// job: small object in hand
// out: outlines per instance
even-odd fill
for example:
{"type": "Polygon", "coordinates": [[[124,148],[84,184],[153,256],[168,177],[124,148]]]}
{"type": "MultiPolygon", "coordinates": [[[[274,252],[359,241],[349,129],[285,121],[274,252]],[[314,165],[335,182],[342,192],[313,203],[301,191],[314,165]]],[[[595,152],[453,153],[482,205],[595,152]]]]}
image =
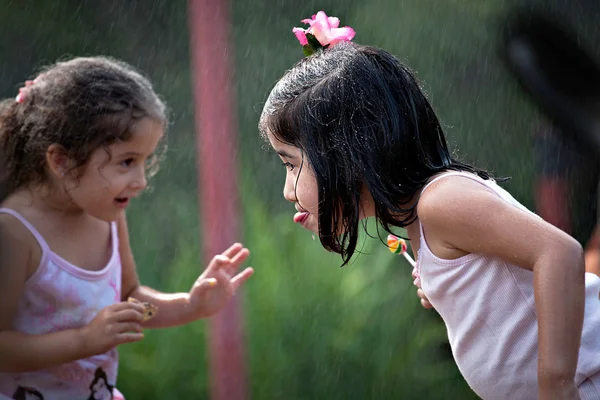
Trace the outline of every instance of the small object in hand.
{"type": "Polygon", "coordinates": [[[407,248],[406,242],[402,239],[394,235],[390,234],[387,239],[387,244],[390,251],[395,254],[401,254],[404,252],[406,252],[407,248]]]}
{"type": "Polygon", "coordinates": [[[129,297],[127,302],[141,304],[144,308],[143,317],[143,321],[145,322],[155,317],[158,311],[158,307],[148,302],[142,302],[139,300],[135,298],[131,297],[129,297]]]}

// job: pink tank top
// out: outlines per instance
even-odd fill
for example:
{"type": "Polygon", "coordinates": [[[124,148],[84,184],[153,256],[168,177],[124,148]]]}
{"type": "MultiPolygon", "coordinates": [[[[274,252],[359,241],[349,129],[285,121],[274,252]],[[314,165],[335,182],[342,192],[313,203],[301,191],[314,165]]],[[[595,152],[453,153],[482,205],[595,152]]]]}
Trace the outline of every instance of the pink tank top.
{"type": "MultiPolygon", "coordinates": [[[[70,263],[51,251],[44,239],[32,225],[14,210],[0,208],[0,213],[10,214],[19,220],[34,235],[42,250],[42,257],[38,269],[26,282],[13,323],[14,330],[30,334],[44,334],[72,328],[78,328],[87,324],[105,307],[120,301],[121,297],[121,266],[116,223],[111,223],[111,235],[112,255],[107,265],[100,271],[90,271],[82,269],[70,263]]],[[[40,371],[12,374],[0,373],[0,399],[71,399],[75,400],[100,399],[115,399],[122,398],[114,386],[117,378],[118,354],[115,348],[106,353],[40,371]]]]}
{"type": "MultiPolygon", "coordinates": [[[[421,226],[420,250],[418,254],[417,271],[420,277],[422,289],[445,323],[453,355],[460,371],[474,392],[483,399],[537,399],[538,388],[537,384],[538,332],[535,308],[532,272],[495,258],[473,253],[452,260],[437,258],[429,248],[426,241],[427,227],[421,226]]],[[[587,273],[585,279],[585,318],[575,382],[578,386],[589,377],[600,371],[600,280],[596,275],[587,273]]],[[[471,173],[459,172],[447,172],[433,179],[424,189],[436,180],[453,176],[465,177],[478,182],[510,204],[526,212],[531,212],[515,200],[511,195],[492,180],[485,180],[471,173]]]]}

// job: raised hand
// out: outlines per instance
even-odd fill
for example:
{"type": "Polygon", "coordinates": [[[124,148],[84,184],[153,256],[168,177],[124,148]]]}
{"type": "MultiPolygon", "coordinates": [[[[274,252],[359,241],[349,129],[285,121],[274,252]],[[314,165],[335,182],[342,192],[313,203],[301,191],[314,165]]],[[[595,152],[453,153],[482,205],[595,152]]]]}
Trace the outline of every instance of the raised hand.
{"type": "Polygon", "coordinates": [[[239,243],[235,243],[220,255],[216,255],[211,261],[206,269],[196,281],[189,293],[189,302],[192,314],[195,319],[204,318],[213,315],[222,309],[229,301],[239,287],[244,282],[253,274],[254,270],[250,267],[246,268],[241,272],[237,273],[240,266],[247,258],[250,252],[239,243]]]}

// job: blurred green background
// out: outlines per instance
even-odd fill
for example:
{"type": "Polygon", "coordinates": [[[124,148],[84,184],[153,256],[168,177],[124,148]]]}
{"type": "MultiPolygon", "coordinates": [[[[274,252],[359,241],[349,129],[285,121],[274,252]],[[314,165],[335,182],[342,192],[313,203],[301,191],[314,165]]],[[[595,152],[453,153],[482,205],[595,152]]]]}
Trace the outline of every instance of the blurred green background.
{"type": "MultiPolygon", "coordinates": [[[[239,236],[252,253],[249,263],[257,270],[242,292],[250,392],[253,399],[475,399],[454,365],[446,342],[444,325],[434,311],[421,308],[412,283],[410,267],[400,257],[393,257],[378,239],[363,237],[362,253],[340,270],[340,258],[323,250],[310,234],[292,224],[293,207],[281,198],[284,170],[276,156],[267,150],[256,129],[263,102],[277,78],[303,54],[290,29],[321,9],[357,30],[356,42],[380,46],[394,53],[415,69],[444,125],[450,142],[458,156],[498,175],[513,177],[505,186],[523,203],[531,208],[533,175],[530,129],[536,113],[498,62],[496,45],[499,28],[510,0],[335,0],[313,1],[238,0],[232,2],[235,85],[240,143],[239,166],[243,232],[239,236]]],[[[150,190],[129,211],[132,244],[142,282],[164,291],[187,291],[203,267],[196,181],[187,2],[182,0],[157,1],[0,0],[0,96],[12,98],[23,81],[33,75],[38,66],[69,55],[110,55],[128,61],[147,73],[171,108],[168,155],[150,190]]],[[[118,387],[130,399],[189,399],[209,396],[205,320],[184,327],[148,332],[142,343],[120,347],[121,365],[118,387]]]]}

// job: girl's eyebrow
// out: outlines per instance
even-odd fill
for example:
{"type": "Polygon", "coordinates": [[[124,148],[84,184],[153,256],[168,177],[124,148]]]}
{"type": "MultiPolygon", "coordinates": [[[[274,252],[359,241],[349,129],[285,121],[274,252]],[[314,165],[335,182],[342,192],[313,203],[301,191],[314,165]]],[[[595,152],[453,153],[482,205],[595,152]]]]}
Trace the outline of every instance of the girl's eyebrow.
{"type": "Polygon", "coordinates": [[[129,152],[125,152],[127,153],[120,154],[120,157],[136,157],[140,156],[140,153],[131,151],[129,152]]]}
{"type": "Polygon", "coordinates": [[[275,152],[282,157],[290,159],[295,159],[296,157],[291,155],[283,150],[279,150],[275,152]]]}

